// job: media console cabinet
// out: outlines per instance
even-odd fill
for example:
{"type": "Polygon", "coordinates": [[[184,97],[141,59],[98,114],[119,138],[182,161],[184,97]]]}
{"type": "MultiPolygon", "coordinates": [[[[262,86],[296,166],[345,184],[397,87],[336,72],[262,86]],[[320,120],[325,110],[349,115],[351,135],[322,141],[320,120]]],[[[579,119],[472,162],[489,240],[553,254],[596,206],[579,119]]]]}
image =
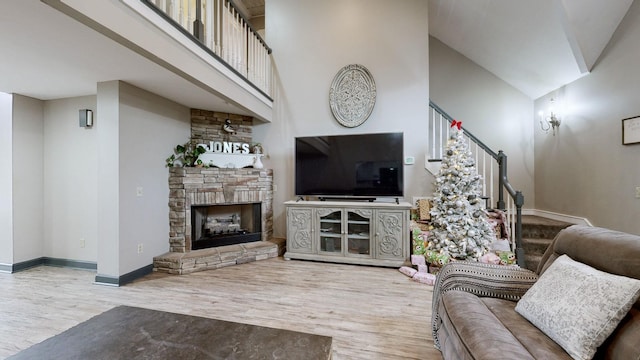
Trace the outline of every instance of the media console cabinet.
{"type": "Polygon", "coordinates": [[[356,264],[395,267],[401,267],[409,257],[409,217],[411,206],[408,202],[391,203],[379,202],[335,201],[307,201],[302,200],[285,202],[287,218],[287,232],[285,260],[297,259],[356,264]]]}

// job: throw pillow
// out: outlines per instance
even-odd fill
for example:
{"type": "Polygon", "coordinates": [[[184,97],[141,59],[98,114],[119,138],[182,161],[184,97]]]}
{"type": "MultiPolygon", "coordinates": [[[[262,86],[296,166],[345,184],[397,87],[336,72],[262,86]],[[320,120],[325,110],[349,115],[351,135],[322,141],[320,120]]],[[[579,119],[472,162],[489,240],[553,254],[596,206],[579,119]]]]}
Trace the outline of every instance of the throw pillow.
{"type": "Polygon", "coordinates": [[[573,359],[591,359],[598,348],[614,330],[640,295],[640,280],[606,273],[574,260],[565,254],[554,261],[531,288],[525,293],[514,309],[562,347],[573,359]]]}

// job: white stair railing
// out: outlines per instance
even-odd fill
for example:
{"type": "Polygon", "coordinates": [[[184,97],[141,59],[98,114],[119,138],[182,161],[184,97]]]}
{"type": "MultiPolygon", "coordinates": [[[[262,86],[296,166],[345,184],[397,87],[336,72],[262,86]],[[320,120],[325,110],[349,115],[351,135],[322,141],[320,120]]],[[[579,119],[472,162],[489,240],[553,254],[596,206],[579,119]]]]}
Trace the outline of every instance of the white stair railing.
{"type": "MultiPolygon", "coordinates": [[[[471,152],[474,159],[478,173],[482,178],[480,183],[482,196],[486,203],[487,208],[491,208],[495,206],[496,202],[495,196],[497,196],[499,184],[498,177],[499,170],[497,162],[498,155],[482,143],[476,142],[475,138],[465,130],[462,134],[468,143],[468,148],[471,152]]],[[[449,116],[434,105],[430,105],[429,128],[429,152],[425,162],[425,168],[430,171],[433,175],[437,175],[449,137],[451,128],[449,116]]]]}

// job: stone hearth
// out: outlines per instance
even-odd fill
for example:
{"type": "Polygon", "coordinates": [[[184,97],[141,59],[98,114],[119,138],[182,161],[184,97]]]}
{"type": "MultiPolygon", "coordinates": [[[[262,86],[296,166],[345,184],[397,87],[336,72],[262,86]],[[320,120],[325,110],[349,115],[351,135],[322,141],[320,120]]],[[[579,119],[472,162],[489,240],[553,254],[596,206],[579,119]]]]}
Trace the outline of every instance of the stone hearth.
{"type": "Polygon", "coordinates": [[[282,255],[284,246],[284,239],[276,240],[261,241],[196,250],[184,253],[174,252],[170,252],[154,258],[154,270],[174,274],[186,274],[199,271],[217,269],[223,267],[276,257],[282,255]]]}

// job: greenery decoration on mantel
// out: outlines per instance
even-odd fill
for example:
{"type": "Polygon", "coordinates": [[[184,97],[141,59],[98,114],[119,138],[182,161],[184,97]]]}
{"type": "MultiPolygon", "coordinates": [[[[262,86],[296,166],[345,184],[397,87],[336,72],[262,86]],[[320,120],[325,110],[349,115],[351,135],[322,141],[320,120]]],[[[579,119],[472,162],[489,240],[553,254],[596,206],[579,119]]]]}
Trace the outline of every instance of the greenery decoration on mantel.
{"type": "Polygon", "coordinates": [[[203,166],[202,161],[197,158],[207,150],[201,145],[195,146],[189,142],[186,143],[181,145],[177,145],[174,149],[174,153],[166,159],[166,166],[169,167],[180,166],[184,167],[203,166]]]}

